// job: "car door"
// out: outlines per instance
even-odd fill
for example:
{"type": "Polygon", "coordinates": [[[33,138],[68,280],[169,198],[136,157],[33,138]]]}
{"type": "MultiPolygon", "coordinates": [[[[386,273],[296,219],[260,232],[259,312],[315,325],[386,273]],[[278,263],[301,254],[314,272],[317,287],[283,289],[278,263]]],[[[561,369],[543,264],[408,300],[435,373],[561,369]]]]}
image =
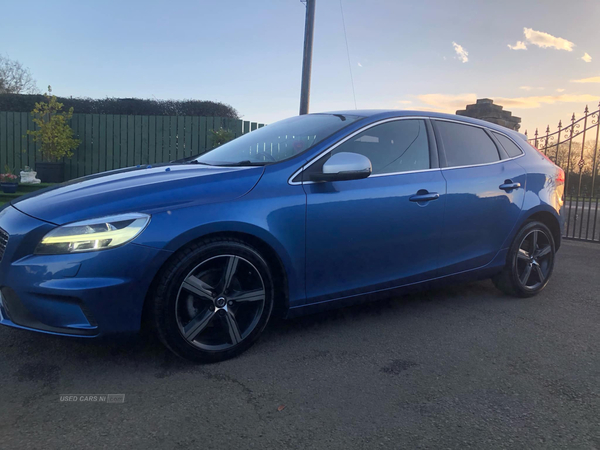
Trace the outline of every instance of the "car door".
{"type": "Polygon", "coordinates": [[[430,278],[436,273],[446,188],[446,183],[438,166],[437,151],[429,146],[434,132],[426,119],[387,120],[363,131],[354,133],[306,168],[303,185],[307,195],[306,236],[306,270],[307,304],[385,289],[430,278]],[[341,152],[358,153],[368,157],[372,165],[372,174],[366,179],[315,183],[310,181],[310,173],[321,170],[324,163],[332,155],[341,152]]]}
{"type": "Polygon", "coordinates": [[[512,158],[508,156],[498,142],[493,139],[491,132],[482,127],[450,121],[433,120],[437,143],[440,153],[440,163],[442,167],[442,173],[447,182],[447,193],[443,232],[440,249],[440,276],[447,275],[481,267],[489,263],[500,250],[518,220],[524,199],[526,176],[525,170],[512,158]]]}

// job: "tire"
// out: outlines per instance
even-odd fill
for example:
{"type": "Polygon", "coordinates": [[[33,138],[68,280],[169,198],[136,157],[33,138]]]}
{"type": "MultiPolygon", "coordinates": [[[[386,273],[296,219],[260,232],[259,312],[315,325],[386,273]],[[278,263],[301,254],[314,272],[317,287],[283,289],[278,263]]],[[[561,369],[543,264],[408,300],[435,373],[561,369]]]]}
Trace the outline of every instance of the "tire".
{"type": "Polygon", "coordinates": [[[168,263],[157,278],[155,293],[150,299],[151,322],[163,344],[178,356],[196,362],[216,362],[232,358],[247,350],[260,336],[267,324],[272,313],[274,300],[274,285],[271,270],[259,252],[242,241],[234,239],[208,239],[191,245],[179,251],[168,263]]]}
{"type": "Polygon", "coordinates": [[[506,264],[502,271],[492,278],[494,285],[506,294],[518,297],[531,297],[539,293],[546,287],[553,271],[555,256],[555,243],[551,233],[547,226],[540,222],[532,221],[525,224],[517,234],[508,252],[506,264]]]}

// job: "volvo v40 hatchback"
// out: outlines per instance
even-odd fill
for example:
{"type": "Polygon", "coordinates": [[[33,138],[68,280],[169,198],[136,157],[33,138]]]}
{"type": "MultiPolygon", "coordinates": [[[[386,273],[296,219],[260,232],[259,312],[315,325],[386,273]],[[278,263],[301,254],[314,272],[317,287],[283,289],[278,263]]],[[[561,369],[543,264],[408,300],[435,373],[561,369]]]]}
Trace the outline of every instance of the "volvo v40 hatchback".
{"type": "Polygon", "coordinates": [[[129,168],[81,178],[14,201],[0,212],[0,324],[39,332],[87,338],[134,332],[147,323],[170,350],[185,358],[200,361],[222,360],[240,353],[254,343],[274,314],[291,316],[352,303],[360,299],[392,296],[410,289],[488,277],[506,294],[526,297],[537,294],[547,285],[561,239],[564,172],[527,144],[524,136],[502,127],[469,118],[432,113],[403,111],[353,111],[306,115],[271,124],[188,161],[129,168]]]}

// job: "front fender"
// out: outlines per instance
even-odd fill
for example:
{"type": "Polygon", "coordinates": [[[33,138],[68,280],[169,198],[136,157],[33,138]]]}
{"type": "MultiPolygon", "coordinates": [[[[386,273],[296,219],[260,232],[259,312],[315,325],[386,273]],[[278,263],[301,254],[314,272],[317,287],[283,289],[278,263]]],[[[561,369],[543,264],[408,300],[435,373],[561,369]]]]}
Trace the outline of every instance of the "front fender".
{"type": "Polygon", "coordinates": [[[253,236],[271,247],[283,264],[288,281],[289,305],[294,306],[302,305],[305,300],[304,272],[305,256],[305,199],[303,191],[302,195],[253,199],[248,197],[233,202],[204,205],[192,208],[185,208],[153,215],[149,226],[135,242],[139,244],[176,252],[187,244],[206,236],[217,233],[241,233],[253,236]]]}

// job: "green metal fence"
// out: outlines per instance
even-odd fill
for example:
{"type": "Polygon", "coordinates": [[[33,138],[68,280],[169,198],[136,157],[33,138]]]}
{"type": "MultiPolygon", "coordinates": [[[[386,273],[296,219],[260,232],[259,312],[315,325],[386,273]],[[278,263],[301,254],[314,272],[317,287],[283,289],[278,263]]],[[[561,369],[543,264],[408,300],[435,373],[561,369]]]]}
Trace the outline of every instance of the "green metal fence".
{"type": "MultiPolygon", "coordinates": [[[[142,164],[152,164],[171,161],[202,153],[212,148],[211,130],[216,130],[220,128],[230,129],[236,137],[263,126],[262,124],[234,119],[214,117],[113,115],[99,114],[74,114],[71,123],[75,135],[81,142],[71,159],[65,160],[65,173],[67,180],[104,171],[142,164]]],[[[27,133],[27,129],[34,130],[36,126],[32,121],[31,113],[0,112],[0,170],[7,166],[17,172],[27,166],[35,168],[36,162],[40,160],[39,147],[27,133]]]]}

